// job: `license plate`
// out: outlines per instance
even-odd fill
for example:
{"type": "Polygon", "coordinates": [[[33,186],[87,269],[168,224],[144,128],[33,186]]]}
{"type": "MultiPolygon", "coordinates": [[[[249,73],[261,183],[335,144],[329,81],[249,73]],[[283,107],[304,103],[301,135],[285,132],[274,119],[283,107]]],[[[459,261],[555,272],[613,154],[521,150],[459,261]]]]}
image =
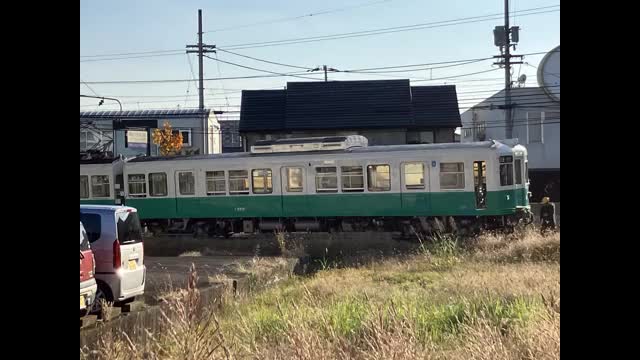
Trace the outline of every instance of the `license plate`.
{"type": "Polygon", "coordinates": [[[129,260],[128,263],[128,269],[131,270],[135,270],[137,266],[136,261],[134,260],[129,260]]]}
{"type": "Polygon", "coordinates": [[[86,306],[85,302],[85,298],[84,296],[80,296],[80,309],[84,309],[86,306]]]}

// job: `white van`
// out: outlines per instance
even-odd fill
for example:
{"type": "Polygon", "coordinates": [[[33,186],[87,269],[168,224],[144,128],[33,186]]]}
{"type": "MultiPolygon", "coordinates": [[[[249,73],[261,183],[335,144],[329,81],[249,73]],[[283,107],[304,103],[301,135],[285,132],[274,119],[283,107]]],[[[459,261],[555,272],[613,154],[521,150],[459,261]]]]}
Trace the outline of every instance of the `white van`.
{"type": "Polygon", "coordinates": [[[131,207],[110,205],[80,205],[80,218],[87,232],[96,261],[96,280],[98,287],[93,309],[95,311],[99,310],[101,300],[103,299],[109,302],[124,303],[132,301],[138,296],[144,293],[146,270],[144,263],[142,229],[136,209],[131,207]]]}

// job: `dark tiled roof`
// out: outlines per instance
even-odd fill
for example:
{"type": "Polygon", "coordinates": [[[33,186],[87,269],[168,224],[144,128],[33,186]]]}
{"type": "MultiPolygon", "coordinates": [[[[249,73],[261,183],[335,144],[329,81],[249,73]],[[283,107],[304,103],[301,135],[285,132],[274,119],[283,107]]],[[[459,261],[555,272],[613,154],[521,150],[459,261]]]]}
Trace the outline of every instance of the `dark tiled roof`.
{"type": "Polygon", "coordinates": [[[249,90],[247,91],[242,91],[241,108],[239,131],[279,130],[284,129],[286,90],[249,90]]]}
{"type": "Polygon", "coordinates": [[[457,127],[461,126],[461,123],[455,85],[446,85],[442,86],[415,86],[411,87],[414,125],[418,127],[428,126],[457,127]]]}
{"type": "Polygon", "coordinates": [[[456,127],[461,125],[455,85],[410,87],[409,80],[369,80],[365,81],[304,82],[289,82],[286,90],[259,90],[243,91],[239,130],[243,132],[254,131],[271,131],[378,128],[417,127],[456,127]]]}
{"type": "Polygon", "coordinates": [[[342,129],[346,127],[359,128],[375,128],[388,127],[395,124],[404,124],[410,122],[411,117],[410,106],[410,89],[408,80],[396,80],[386,81],[362,81],[312,82],[295,82],[289,83],[287,89],[285,125],[286,129],[342,129]]]}

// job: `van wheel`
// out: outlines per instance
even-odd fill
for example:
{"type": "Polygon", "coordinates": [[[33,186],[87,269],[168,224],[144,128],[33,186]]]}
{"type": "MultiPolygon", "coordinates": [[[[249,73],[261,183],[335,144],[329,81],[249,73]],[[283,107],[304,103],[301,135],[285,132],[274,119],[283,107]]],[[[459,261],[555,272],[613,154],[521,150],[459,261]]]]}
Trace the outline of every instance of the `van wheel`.
{"type": "Polygon", "coordinates": [[[98,282],[98,288],[96,293],[94,302],[91,309],[91,313],[100,314],[102,306],[102,301],[113,302],[113,296],[110,289],[106,284],[102,282],[98,282]]]}

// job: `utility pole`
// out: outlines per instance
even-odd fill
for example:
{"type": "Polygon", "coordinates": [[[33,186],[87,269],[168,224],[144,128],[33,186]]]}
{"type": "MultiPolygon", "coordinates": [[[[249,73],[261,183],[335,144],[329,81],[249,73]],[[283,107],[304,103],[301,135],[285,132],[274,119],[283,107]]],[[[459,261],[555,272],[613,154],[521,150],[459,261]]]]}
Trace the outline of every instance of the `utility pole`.
{"type": "Polygon", "coordinates": [[[494,44],[500,48],[501,54],[493,58],[503,58],[502,62],[493,63],[504,67],[505,71],[505,88],[504,105],[506,129],[505,137],[508,139],[513,136],[513,121],[512,116],[511,87],[512,83],[511,78],[511,65],[516,64],[522,64],[522,61],[515,62],[510,59],[516,57],[522,58],[522,55],[511,55],[510,50],[511,46],[515,47],[519,40],[519,27],[515,26],[511,28],[509,26],[509,0],[504,0],[504,26],[496,26],[494,29],[494,44]]]}
{"type": "Polygon", "coordinates": [[[327,72],[329,71],[333,72],[337,72],[341,70],[339,70],[332,68],[326,66],[328,65],[322,65],[322,67],[319,67],[319,66],[313,69],[307,70],[307,72],[314,72],[322,70],[324,71],[324,77],[326,83],[328,81],[328,77],[327,72]]]}
{"type": "Polygon", "coordinates": [[[204,139],[205,139],[203,153],[206,154],[208,149],[207,138],[208,140],[208,128],[204,114],[204,103],[203,56],[204,53],[215,53],[216,45],[207,45],[202,42],[202,37],[203,33],[202,28],[202,10],[198,9],[198,44],[194,45],[186,45],[187,50],[186,53],[197,53],[199,62],[199,108],[202,118],[202,129],[205,134],[204,139]],[[197,50],[189,50],[189,48],[197,48],[197,50]]]}

